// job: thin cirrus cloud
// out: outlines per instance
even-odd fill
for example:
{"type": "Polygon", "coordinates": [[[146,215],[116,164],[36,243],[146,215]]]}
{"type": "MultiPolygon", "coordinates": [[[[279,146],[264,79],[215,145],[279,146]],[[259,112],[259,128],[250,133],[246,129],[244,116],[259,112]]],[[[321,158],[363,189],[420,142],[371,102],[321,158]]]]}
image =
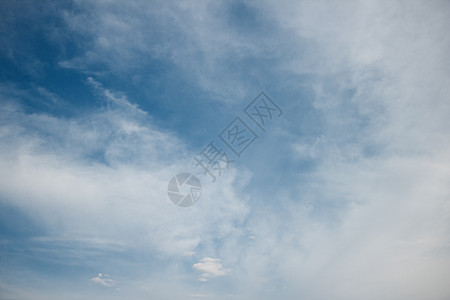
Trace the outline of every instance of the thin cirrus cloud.
{"type": "Polygon", "coordinates": [[[202,4],[192,0],[179,4],[171,3],[146,3],[135,1],[130,6],[119,3],[98,2],[94,3],[82,2],[84,13],[66,13],[62,16],[69,28],[90,38],[90,43],[85,43],[85,52],[79,56],[58,62],[61,67],[82,70],[89,74],[92,70],[92,65],[104,64],[119,74],[124,73],[139,81],[139,74],[131,74],[142,66],[155,60],[168,61],[176,65],[187,81],[194,80],[196,85],[207,91],[217,99],[228,101],[248,95],[242,81],[236,79],[239,74],[230,74],[228,64],[231,57],[243,58],[269,50],[257,46],[250,37],[242,37],[237,31],[226,28],[229,22],[226,18],[231,8],[226,2],[210,2],[202,4]],[[114,12],[120,10],[120,15],[114,12]]]}

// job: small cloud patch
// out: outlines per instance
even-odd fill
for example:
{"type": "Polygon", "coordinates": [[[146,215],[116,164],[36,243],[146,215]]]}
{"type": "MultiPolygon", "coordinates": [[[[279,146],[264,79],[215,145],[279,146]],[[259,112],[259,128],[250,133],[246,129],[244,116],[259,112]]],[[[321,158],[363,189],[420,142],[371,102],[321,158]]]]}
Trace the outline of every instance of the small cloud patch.
{"type": "Polygon", "coordinates": [[[221,265],[220,259],[216,258],[205,257],[200,260],[201,261],[193,265],[193,268],[198,271],[202,272],[202,273],[199,278],[199,280],[205,282],[212,278],[214,278],[227,275],[230,271],[231,270],[224,269],[222,263],[221,265]]]}
{"type": "Polygon", "coordinates": [[[94,283],[102,285],[106,287],[113,287],[116,283],[116,281],[110,278],[111,277],[107,274],[98,273],[97,277],[95,277],[90,279],[91,282],[94,283]]]}

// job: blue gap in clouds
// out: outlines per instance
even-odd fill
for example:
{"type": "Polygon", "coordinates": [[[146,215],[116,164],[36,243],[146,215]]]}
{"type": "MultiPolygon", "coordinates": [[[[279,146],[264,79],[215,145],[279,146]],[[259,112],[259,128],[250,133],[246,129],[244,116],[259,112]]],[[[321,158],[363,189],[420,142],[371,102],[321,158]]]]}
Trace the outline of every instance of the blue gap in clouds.
{"type": "Polygon", "coordinates": [[[129,98],[131,103],[137,103],[141,109],[149,113],[152,121],[157,127],[175,132],[190,147],[196,151],[206,145],[225,124],[227,115],[227,109],[226,104],[212,100],[209,94],[187,80],[181,70],[168,61],[162,60],[154,60],[147,58],[145,62],[145,68],[137,70],[135,80],[124,81],[123,76],[112,74],[101,79],[105,88],[109,88],[113,91],[121,91],[129,98]]]}
{"type": "Polygon", "coordinates": [[[231,1],[226,3],[225,4],[225,19],[229,27],[235,29],[241,34],[245,36],[259,37],[262,38],[267,37],[267,34],[273,31],[273,24],[262,18],[264,17],[259,13],[258,8],[251,5],[242,1],[231,1]]]}
{"type": "MultiPolygon", "coordinates": [[[[241,55],[224,57],[215,62],[225,78],[217,78],[218,82],[233,79],[255,92],[249,99],[230,99],[230,103],[225,103],[214,101],[215,95],[197,85],[190,74],[174,65],[168,60],[152,60],[145,56],[142,65],[146,67],[126,76],[117,76],[113,73],[105,82],[107,86],[112,86],[126,93],[134,101],[151,114],[156,124],[162,128],[167,128],[176,132],[183,138],[186,143],[194,148],[201,148],[217,135],[244,107],[244,103],[252,100],[263,87],[267,86],[273,79],[267,80],[267,76],[276,61],[269,58],[241,55]],[[133,80],[122,80],[125,78],[138,78],[133,80]]],[[[227,4],[217,17],[218,22],[225,21],[224,26],[235,29],[241,34],[250,38],[260,37],[263,44],[263,35],[274,34],[274,25],[263,21],[256,8],[239,1],[235,1],[227,4]]],[[[213,75],[221,74],[217,70],[213,75]]],[[[200,57],[202,53],[197,53],[200,57]]]]}
{"type": "Polygon", "coordinates": [[[0,13],[4,19],[3,23],[4,29],[7,33],[0,39],[0,43],[4,49],[0,53],[0,81],[6,83],[13,83],[18,90],[34,90],[38,88],[42,88],[61,97],[63,103],[49,103],[45,104],[40,101],[35,101],[31,98],[21,99],[27,112],[35,111],[69,116],[75,114],[84,108],[94,108],[97,104],[93,100],[90,90],[86,88],[85,77],[72,70],[64,69],[58,66],[58,62],[77,56],[89,42],[89,39],[73,32],[69,31],[59,13],[62,8],[69,11],[74,8],[70,1],[57,2],[57,4],[44,2],[32,5],[26,1],[4,5],[4,11],[0,13]]]}

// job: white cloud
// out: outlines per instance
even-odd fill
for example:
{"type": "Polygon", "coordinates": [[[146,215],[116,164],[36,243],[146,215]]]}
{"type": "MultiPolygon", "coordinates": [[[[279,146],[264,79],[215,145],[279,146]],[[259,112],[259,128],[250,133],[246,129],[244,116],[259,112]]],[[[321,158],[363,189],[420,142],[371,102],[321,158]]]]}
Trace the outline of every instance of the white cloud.
{"type": "Polygon", "coordinates": [[[204,178],[204,193],[198,205],[186,210],[174,206],[167,197],[167,184],[172,176],[189,168],[197,172],[192,161],[192,154],[187,152],[183,143],[175,134],[163,131],[153,126],[147,115],[124,97],[99,86],[98,91],[112,104],[77,118],[54,117],[46,114],[26,114],[16,105],[5,103],[2,109],[3,120],[9,120],[1,124],[0,192],[4,200],[30,215],[53,234],[48,239],[62,243],[72,239],[82,244],[100,240],[105,242],[95,243],[95,249],[109,248],[110,242],[140,249],[153,249],[167,255],[181,255],[195,250],[199,243],[214,236],[222,236],[246,217],[248,210],[243,198],[237,197],[233,187],[233,181],[240,176],[233,169],[221,178],[221,184],[210,185],[204,178]],[[230,220],[230,226],[207,226],[211,224],[227,224],[230,220]]]}
{"type": "MultiPolygon", "coordinates": [[[[450,91],[448,61],[450,39],[446,33],[450,27],[448,16],[448,2],[440,1],[431,2],[375,1],[347,2],[335,1],[323,2],[303,1],[294,3],[290,1],[273,3],[269,1],[267,13],[274,12],[283,27],[296,33],[300,40],[307,40],[314,46],[306,56],[296,56],[297,61],[286,61],[286,68],[295,74],[314,73],[318,78],[313,84],[317,94],[314,104],[326,125],[319,139],[299,138],[293,147],[301,160],[313,159],[317,162],[314,172],[299,176],[297,191],[279,196],[278,217],[267,218],[267,208],[252,207],[252,229],[258,233],[238,263],[244,274],[255,279],[247,283],[250,298],[262,297],[253,291],[263,287],[272,287],[286,297],[349,299],[382,298],[397,299],[446,299],[450,292],[443,278],[449,277],[450,253],[448,233],[450,226],[449,185],[450,155],[449,121],[450,105],[448,98],[450,91]],[[354,91],[343,96],[344,91],[354,91]]],[[[229,259],[234,253],[231,245],[227,256],[220,255],[229,259]]]]}
{"type": "Polygon", "coordinates": [[[91,282],[94,283],[102,285],[106,287],[112,287],[116,285],[117,281],[114,280],[110,278],[111,277],[107,274],[104,274],[100,273],[95,277],[90,279],[91,282]]]}
{"type": "Polygon", "coordinates": [[[193,268],[198,271],[203,273],[199,276],[199,280],[205,282],[212,278],[214,278],[227,275],[231,271],[227,269],[224,269],[220,259],[216,258],[204,257],[198,263],[194,264],[193,263],[193,268]]]}

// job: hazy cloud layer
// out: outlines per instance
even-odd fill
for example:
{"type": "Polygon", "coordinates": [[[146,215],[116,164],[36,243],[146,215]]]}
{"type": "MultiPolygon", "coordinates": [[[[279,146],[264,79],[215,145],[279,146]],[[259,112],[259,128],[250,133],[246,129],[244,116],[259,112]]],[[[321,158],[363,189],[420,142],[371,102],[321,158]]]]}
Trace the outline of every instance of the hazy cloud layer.
{"type": "MultiPolygon", "coordinates": [[[[25,220],[17,232],[5,225],[0,239],[2,257],[22,257],[24,265],[13,259],[1,262],[6,268],[0,272],[0,294],[13,299],[124,299],[172,299],[201,298],[224,299],[448,299],[450,292],[446,279],[450,276],[450,143],[449,4],[445,1],[325,1],[201,2],[163,3],[100,1],[78,1],[66,6],[44,6],[42,13],[33,8],[22,12],[42,26],[43,36],[59,49],[58,56],[43,62],[36,49],[16,46],[21,21],[12,5],[2,24],[13,32],[2,36],[3,57],[11,70],[21,69],[28,78],[39,78],[51,66],[63,74],[78,74],[81,88],[88,96],[77,111],[69,104],[80,90],[65,93],[46,83],[58,78],[20,80],[12,75],[0,85],[0,196],[3,224],[22,224],[15,219],[25,220]],[[206,133],[200,146],[179,133],[185,129],[163,124],[166,117],[186,124],[212,118],[221,122],[252,99],[260,89],[269,89],[285,112],[248,152],[214,184],[202,176],[203,194],[200,202],[186,210],[175,206],[167,199],[167,183],[176,173],[195,169],[192,157],[214,137],[206,133]],[[179,80],[182,92],[193,86],[207,96],[202,107],[192,95],[164,101],[167,90],[155,91],[171,81],[179,80]],[[180,115],[168,104],[191,103],[190,111],[180,115]],[[52,16],[62,24],[43,23],[39,16],[52,16]],[[35,53],[34,63],[20,58],[21,53],[35,53]],[[66,40],[76,40],[77,49],[66,49],[66,40]],[[58,113],[56,109],[71,108],[74,113],[58,113]],[[137,100],[151,94],[155,98],[137,100]]],[[[204,121],[201,130],[214,126],[204,121]]]]}

